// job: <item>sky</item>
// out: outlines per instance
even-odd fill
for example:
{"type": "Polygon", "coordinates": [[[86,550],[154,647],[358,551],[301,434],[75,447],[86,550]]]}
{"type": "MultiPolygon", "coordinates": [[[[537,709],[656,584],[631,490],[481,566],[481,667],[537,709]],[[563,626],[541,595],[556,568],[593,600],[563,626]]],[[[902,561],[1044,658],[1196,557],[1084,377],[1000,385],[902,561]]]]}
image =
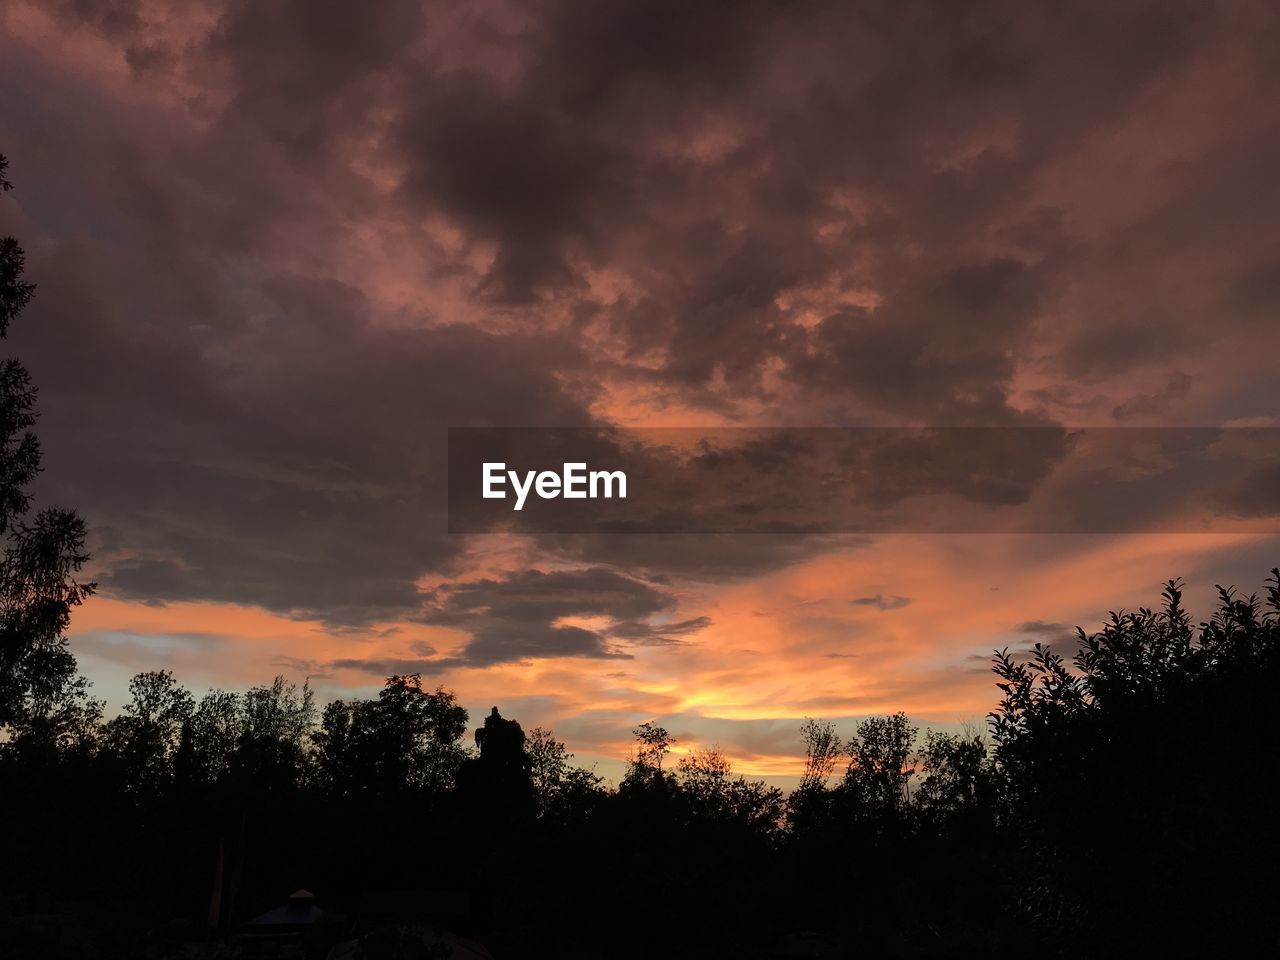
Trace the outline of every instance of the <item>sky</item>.
{"type": "Polygon", "coordinates": [[[616,780],[636,723],[657,718],[685,748],[718,744],[742,772],[786,782],[798,772],[802,718],[828,717],[849,733],[859,717],[905,709],[919,725],[981,728],[996,699],[989,653],[1048,641],[1069,650],[1075,625],[1096,629],[1109,610],[1154,604],[1165,579],[1185,577],[1192,612],[1207,614],[1215,581],[1255,591],[1280,559],[1280,537],[1245,531],[1187,534],[448,534],[441,494],[449,426],[1280,426],[1275,360],[1280,342],[1280,10],[1264,2],[929,3],[409,2],[11,0],[0,7],[0,141],[16,189],[0,202],[0,231],[20,238],[38,294],[6,342],[40,385],[41,502],[75,507],[89,523],[98,594],[75,613],[70,643],[97,694],[118,710],[132,672],[169,668],[193,691],[307,677],[321,699],[372,694],[387,674],[415,672],[456,692],[475,720],[493,704],[525,725],[550,727],[585,761],[616,780]]]}

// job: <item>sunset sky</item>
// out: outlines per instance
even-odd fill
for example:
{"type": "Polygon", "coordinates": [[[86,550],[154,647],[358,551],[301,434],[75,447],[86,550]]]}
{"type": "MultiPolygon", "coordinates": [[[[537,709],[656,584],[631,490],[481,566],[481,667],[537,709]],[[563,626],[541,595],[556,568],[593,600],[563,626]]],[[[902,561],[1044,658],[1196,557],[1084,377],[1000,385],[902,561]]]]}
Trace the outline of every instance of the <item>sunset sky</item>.
{"type": "Polygon", "coordinates": [[[41,501],[76,508],[88,522],[99,594],[75,614],[71,648],[112,712],[136,670],[170,668],[193,691],[309,677],[320,698],[373,694],[388,673],[416,672],[455,691],[476,720],[494,704],[526,726],[550,726],[585,761],[616,780],[635,724],[657,718],[685,747],[718,743],[741,771],[786,780],[797,772],[800,721],[906,710],[921,726],[981,725],[995,701],[990,650],[1069,641],[1075,624],[1094,629],[1110,609],[1156,603],[1164,579],[1185,577],[1192,612],[1206,614],[1215,581],[1255,590],[1280,558],[1280,537],[1245,532],[1189,535],[448,535],[440,490],[448,426],[1280,426],[1280,56],[1280,9],[1269,3],[553,2],[10,0],[0,6],[0,145],[16,188],[0,201],[0,232],[20,239],[38,294],[6,342],[40,386],[41,501]]]}

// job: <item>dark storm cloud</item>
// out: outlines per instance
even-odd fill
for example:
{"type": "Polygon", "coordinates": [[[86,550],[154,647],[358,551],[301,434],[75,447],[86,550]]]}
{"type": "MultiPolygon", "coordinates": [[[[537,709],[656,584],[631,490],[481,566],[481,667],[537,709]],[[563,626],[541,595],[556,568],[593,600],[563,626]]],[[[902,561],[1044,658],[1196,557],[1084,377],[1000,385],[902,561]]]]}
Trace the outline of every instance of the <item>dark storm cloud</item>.
{"type": "Polygon", "coordinates": [[[595,659],[632,659],[630,654],[608,648],[601,634],[595,631],[575,626],[555,626],[550,624],[494,620],[476,624],[472,636],[458,661],[459,665],[480,666],[531,659],[555,657],[569,657],[595,659]]]}
{"type": "Polygon", "coordinates": [[[127,38],[133,36],[143,24],[139,0],[54,0],[53,9],[65,19],[78,22],[95,31],[112,38],[127,38]]]}
{"type": "Polygon", "coordinates": [[[388,68],[409,45],[422,26],[423,5],[415,0],[377,0],[358,3],[316,3],[305,0],[263,4],[252,0],[234,0],[226,5],[209,40],[208,53],[216,64],[228,66],[236,84],[224,119],[232,125],[250,124],[285,147],[297,162],[310,164],[334,148],[334,140],[374,132],[366,112],[388,68]]]}
{"type": "Polygon", "coordinates": [[[1022,262],[1003,259],[960,266],[941,276],[920,278],[926,285],[900,292],[875,311],[860,310],[831,315],[819,323],[790,368],[811,389],[827,393],[850,391],[877,407],[926,416],[931,423],[962,421],[1030,423],[1006,407],[1006,390],[1014,371],[1013,353],[1029,330],[1039,304],[1041,280],[1022,262]]]}
{"type": "MultiPolygon", "coordinates": [[[[1275,415],[1272,379],[1214,372],[1268,352],[1275,344],[1277,203],[1276,13],[1265,4],[741,3],[344,4],[207,2],[190,15],[128,0],[64,0],[50,8],[74,39],[91,34],[135,72],[137,98],[58,63],[59,50],[0,39],[0,129],[23,207],[16,223],[41,291],[12,341],[41,384],[47,466],[42,495],[79,507],[93,524],[104,587],[132,600],[234,600],[354,626],[416,613],[420,577],[450,571],[462,545],[441,535],[439,435],[448,424],[584,424],[604,388],[634,386],[732,419],[763,411],[783,422],[1037,424],[1075,412],[1130,421],[1275,415]],[[417,303],[455,280],[471,294],[465,303],[417,303]],[[381,266],[416,290],[388,307],[381,266]]],[[[794,536],[546,536],[536,544],[552,554],[645,577],[743,579],[861,540],[794,536]]],[[[540,647],[605,656],[610,638],[529,618],[540,647]]],[[[474,627],[477,661],[511,658],[521,645],[502,629],[474,627]]],[[[975,492],[1020,497],[1041,481],[1043,457],[1027,456],[1012,487],[975,492]]],[[[1266,474],[1232,501],[1245,513],[1265,507],[1266,474]]],[[[620,624],[651,622],[618,609],[620,624]]]]}
{"type": "Polygon", "coordinates": [[[434,646],[418,640],[407,647],[412,656],[346,657],[322,661],[287,658],[280,663],[313,676],[330,676],[332,671],[351,670],[378,676],[415,673],[432,674],[455,668],[481,668],[497,664],[560,657],[607,660],[631,660],[625,646],[677,645],[712,623],[706,616],[672,622],[663,618],[676,604],[676,597],[654,586],[602,567],[548,572],[530,570],[501,577],[455,583],[428,593],[423,622],[465,631],[470,637],[455,655],[439,656],[434,646]],[[597,630],[558,622],[565,617],[603,618],[609,623],[597,630]]]}
{"type": "Polygon", "coordinates": [[[764,41],[771,18],[759,16],[760,4],[742,4],[731,17],[714,7],[665,2],[623,4],[542,3],[510,56],[519,64],[520,81],[511,84],[503,74],[473,69],[409,73],[406,105],[394,129],[408,168],[400,190],[417,208],[443,212],[479,239],[495,242],[498,252],[478,291],[506,304],[528,304],[545,294],[580,284],[579,264],[605,262],[623,225],[663,230],[653,215],[659,198],[684,192],[688,172],[650,151],[646,137],[694,116],[704,93],[712,103],[725,96],[734,80],[744,79],[752,63],[749,48],[764,41]]]}
{"type": "Polygon", "coordinates": [[[586,417],[552,382],[549,366],[528,361],[552,346],[522,338],[498,338],[461,325],[415,330],[378,329],[362,322],[363,296],[332,281],[274,277],[262,286],[267,322],[241,334],[236,346],[241,355],[217,360],[201,355],[196,344],[161,332],[149,337],[144,313],[123,325],[102,294],[114,284],[88,252],[63,247],[56,260],[32,263],[42,290],[29,315],[39,326],[23,340],[56,361],[31,364],[47,393],[42,432],[55,466],[43,479],[47,499],[74,504],[96,522],[104,588],[119,595],[154,600],[242,601],[344,625],[412,615],[421,603],[415,581],[424,571],[447,568],[462,544],[443,535],[443,423],[499,422],[513,409],[563,422],[586,417]],[[507,371],[502,380],[474,396],[458,389],[456,377],[481,383],[496,363],[507,371]],[[133,555],[113,562],[116,548],[133,555]]]}
{"type": "Polygon", "coordinates": [[[632,621],[625,621],[617,624],[607,631],[609,636],[635,643],[665,645],[682,643],[681,637],[694,633],[710,625],[712,620],[706,615],[677,622],[655,624],[632,621]]]}
{"type": "MultiPolygon", "coordinates": [[[[400,191],[419,208],[443,214],[498,253],[477,289],[504,302],[528,304],[569,291],[588,301],[584,270],[618,264],[643,281],[642,288],[594,314],[631,350],[663,349],[664,365],[632,373],[699,396],[716,379],[728,393],[761,393],[765,367],[776,362],[822,404],[940,422],[1028,422],[1008,405],[1015,367],[1048,303],[1078,269],[1105,270],[1091,248],[1069,233],[1061,209],[1035,200],[1036,181],[1086,138],[1122,122],[1137,100],[1189,63],[1226,23],[1210,3],[1087,5],[1051,10],[1008,4],[863,4],[738,5],[732,13],[648,4],[543,6],[506,50],[509,68],[415,72],[394,130],[408,169],[400,191]],[[837,312],[810,329],[796,329],[779,301],[832,275],[878,292],[877,310],[837,312]],[[703,152],[680,152],[700,136],[726,141],[703,152]]],[[[1152,310],[1117,319],[1148,340],[1160,321],[1152,310]]],[[[1136,358],[1098,342],[1088,354],[1136,358]]],[[[1136,249],[1139,257],[1157,245],[1151,234],[1136,249]]],[[[1160,340],[1174,344],[1181,321],[1160,340]]]]}
{"type": "Polygon", "coordinates": [[[530,569],[501,579],[476,580],[443,588],[427,599],[432,603],[427,622],[445,625],[455,625],[468,622],[479,616],[507,619],[553,620],[565,616],[607,616],[627,620],[647,617],[667,609],[675,603],[673,597],[647,584],[601,567],[582,570],[545,572],[530,569]]]}
{"type": "MultiPolygon", "coordinates": [[[[541,658],[631,659],[631,655],[609,643],[610,639],[638,645],[672,643],[707,626],[711,620],[701,617],[675,622],[654,620],[676,606],[675,596],[652,585],[603,567],[572,570],[529,570],[501,577],[461,582],[442,587],[428,595],[424,620],[430,624],[464,630],[471,636],[456,656],[416,661],[416,671],[427,672],[463,666],[476,667],[541,658]],[[572,617],[608,619],[610,625],[599,630],[558,622],[572,617]]],[[[363,669],[377,674],[387,664],[382,660],[332,662],[329,667],[363,669]]]]}
{"type": "Polygon", "coordinates": [[[414,103],[399,135],[411,166],[401,189],[417,206],[438,209],[465,228],[473,239],[493,241],[498,245],[497,257],[478,289],[503,304],[533,303],[539,288],[571,286],[577,278],[566,260],[569,240],[584,244],[602,241],[597,227],[627,213],[616,205],[619,194],[631,194],[635,188],[623,182],[622,155],[603,143],[565,133],[561,128],[572,123],[497,92],[491,80],[475,74],[422,80],[423,103],[414,103]]]}
{"type": "Polygon", "coordinates": [[[540,534],[536,541],[547,549],[586,563],[615,564],[654,583],[675,578],[715,583],[740,581],[798,563],[835,549],[855,549],[869,545],[872,538],[852,535],[741,534],[696,534],[662,533],[641,535],[605,534],[540,534]]]}

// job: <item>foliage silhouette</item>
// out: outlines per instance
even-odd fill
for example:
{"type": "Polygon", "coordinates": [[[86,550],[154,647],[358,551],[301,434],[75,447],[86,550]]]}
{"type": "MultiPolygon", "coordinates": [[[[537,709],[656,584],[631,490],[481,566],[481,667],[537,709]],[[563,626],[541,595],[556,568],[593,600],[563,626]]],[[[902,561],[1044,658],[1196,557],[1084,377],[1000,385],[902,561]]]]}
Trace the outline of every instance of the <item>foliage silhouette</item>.
{"type": "MultiPolygon", "coordinates": [[[[391,677],[376,698],[330,703],[318,717],[310,693],[281,679],[239,695],[213,690],[197,701],[166,671],[139,674],[124,712],[49,755],[37,758],[15,739],[0,745],[4,821],[25,827],[4,832],[5,855],[33,864],[20,889],[2,887],[14,942],[103,943],[149,956],[177,955],[156,938],[173,917],[186,918],[188,936],[202,936],[215,864],[223,864],[216,936],[233,938],[238,924],[292,887],[308,884],[356,916],[363,893],[382,888],[461,891],[469,904],[447,919],[462,934],[484,938],[499,956],[556,956],[588,946],[605,956],[643,955],[634,920],[662,924],[664,952],[678,956],[865,955],[899,957],[981,955],[1018,948],[1065,956],[1106,956],[1222,945],[1247,953],[1271,943],[1265,910],[1274,835],[1268,803],[1240,780],[1245,764],[1269,750],[1275,724],[1263,698],[1275,656],[1279,571],[1264,602],[1223,591],[1219,610],[1197,630],[1189,628],[1177,584],[1169,587],[1163,609],[1118,615],[1097,634],[1084,635],[1071,666],[1041,647],[1026,664],[1002,651],[995,659],[1003,698],[992,716],[993,750],[981,734],[918,733],[904,714],[866,719],[844,740],[828,722],[806,721],[807,772],[792,795],[738,774],[717,748],[684,751],[671,770],[658,766],[674,740],[658,723],[642,724],[629,771],[616,791],[574,765],[566,746],[545,729],[519,736],[520,758],[485,761],[464,746],[467,716],[448,692],[424,690],[418,677],[391,677]],[[70,869],[100,904],[60,903],[75,923],[50,934],[32,900],[64,888],[70,869]],[[72,827],[82,798],[92,799],[93,823],[72,827]],[[103,890],[114,891],[109,922],[100,914],[103,890]]],[[[412,924],[362,941],[382,950],[412,924]]]]}
{"type": "Polygon", "coordinates": [[[1181,954],[1274,946],[1275,936],[1262,930],[1262,918],[1277,889],[1271,862],[1279,838],[1271,811],[1269,773],[1277,742],[1273,679],[1280,662],[1280,570],[1272,570],[1264,601],[1220,586],[1216,613],[1196,629],[1182,605],[1181,583],[1167,583],[1162,608],[1115,613],[1097,634],[1080,633],[1072,670],[1059,655],[1037,645],[1029,663],[1018,663],[1001,650],[994,661],[1003,697],[991,719],[1009,829],[1026,854],[1017,866],[1026,894],[1017,905],[1035,926],[1076,952],[1165,950],[1181,954]]]}
{"type": "MultiPolygon", "coordinates": [[[[40,469],[40,446],[31,428],[36,424],[36,390],[25,368],[15,359],[0,360],[0,538],[4,538],[0,558],[0,735],[30,753],[84,745],[99,715],[100,705],[88,697],[88,684],[80,677],[64,636],[72,609],[93,593],[94,585],[75,579],[86,560],[84,523],[74,512],[48,507],[28,520],[32,500],[27,488],[40,469]]],[[[0,238],[0,340],[4,337],[35,294],[35,286],[24,278],[25,254],[14,237],[0,238]]],[[[6,176],[8,160],[0,154],[0,194],[13,188],[6,176]]]]}

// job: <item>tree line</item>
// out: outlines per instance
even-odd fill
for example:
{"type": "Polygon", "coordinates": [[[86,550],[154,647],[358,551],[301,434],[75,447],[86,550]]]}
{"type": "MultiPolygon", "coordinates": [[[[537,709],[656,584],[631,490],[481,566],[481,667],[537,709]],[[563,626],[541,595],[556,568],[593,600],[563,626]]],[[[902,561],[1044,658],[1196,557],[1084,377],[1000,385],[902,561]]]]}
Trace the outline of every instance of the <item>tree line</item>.
{"type": "Polygon", "coordinates": [[[450,691],[426,687],[417,675],[390,677],[376,697],[316,704],[311,690],[280,678],[242,693],[213,690],[196,699],[167,670],[139,673],[120,715],[105,720],[80,679],[9,706],[0,754],[3,863],[23,865],[0,878],[0,943],[68,937],[66,956],[107,956],[96,944],[149,945],[157,957],[173,946],[157,932],[178,921],[181,937],[229,936],[245,918],[302,885],[348,905],[370,888],[464,891],[471,906],[453,921],[503,947],[503,956],[685,954],[796,955],[950,956],[1032,946],[1044,955],[1093,956],[1260,948],[1276,938],[1268,923],[1276,836],[1269,774],[1277,730],[1271,689],[1280,641],[1280,571],[1273,571],[1263,598],[1223,590],[1214,616],[1195,626],[1172,582],[1159,609],[1117,614],[1096,634],[1080,633],[1072,662],[1039,645],[1026,661],[1001,650],[994,663],[1001,695],[987,733],[920,733],[905,714],[869,717],[847,732],[824,720],[806,720],[798,732],[805,753],[803,774],[792,792],[741,775],[715,747],[673,754],[674,738],[655,721],[635,728],[636,744],[616,789],[582,766],[552,732],[536,727],[503,754],[468,746],[469,717],[450,691]]]}

